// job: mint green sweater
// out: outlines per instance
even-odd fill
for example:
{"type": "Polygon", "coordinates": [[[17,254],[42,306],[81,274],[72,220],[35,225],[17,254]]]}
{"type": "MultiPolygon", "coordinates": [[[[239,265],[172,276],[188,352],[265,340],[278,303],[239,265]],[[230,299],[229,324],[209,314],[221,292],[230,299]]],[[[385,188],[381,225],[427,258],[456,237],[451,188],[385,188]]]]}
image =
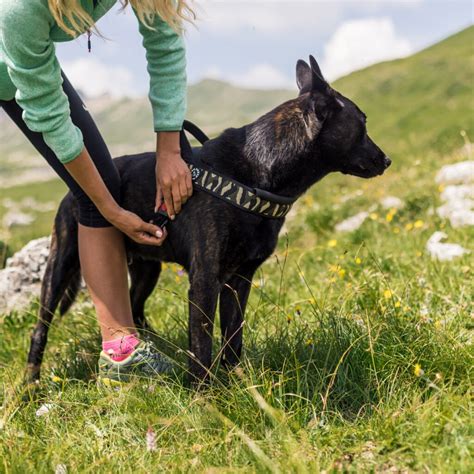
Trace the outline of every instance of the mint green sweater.
{"type": "MultiPolygon", "coordinates": [[[[66,163],[78,156],[84,146],[81,132],[71,121],[68,101],[62,89],[60,66],[56,57],[54,42],[62,42],[74,39],[58,26],[50,12],[47,0],[0,0],[0,99],[5,100],[15,99],[23,110],[23,119],[30,130],[42,133],[46,143],[55,153],[61,162],[66,163]]],[[[151,31],[139,22],[139,30],[143,38],[150,79],[149,98],[152,106],[155,131],[175,131],[181,129],[186,107],[186,64],[184,43],[182,37],[169,27],[164,21],[157,17],[151,31]]],[[[100,0],[94,9],[93,0],[81,0],[83,7],[96,21],[111,9],[117,0],[100,0]]]]}

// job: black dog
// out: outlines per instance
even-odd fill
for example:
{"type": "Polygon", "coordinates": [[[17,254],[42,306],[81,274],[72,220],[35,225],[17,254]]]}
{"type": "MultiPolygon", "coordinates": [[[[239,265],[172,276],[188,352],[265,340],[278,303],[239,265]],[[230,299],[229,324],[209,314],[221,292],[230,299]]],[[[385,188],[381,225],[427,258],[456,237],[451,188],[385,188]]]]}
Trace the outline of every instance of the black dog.
{"type": "MultiPolygon", "coordinates": [[[[156,285],[163,261],[175,262],[183,266],[189,274],[189,327],[190,373],[194,382],[208,378],[212,360],[211,355],[213,324],[218,298],[221,321],[222,345],[222,363],[229,366],[237,364],[241,354],[244,313],[254,273],[275,249],[284,218],[272,219],[245,212],[202,191],[196,190],[193,196],[184,207],[177,219],[168,226],[168,236],[162,247],[143,246],[127,240],[133,314],[138,327],[145,327],[144,304],[156,285]]],[[[311,67],[301,59],[297,65],[297,81],[300,91],[299,97],[281,105],[249,125],[224,131],[218,138],[209,141],[199,150],[216,171],[252,187],[257,187],[282,196],[297,197],[330,172],[340,172],[366,178],[382,175],[391,162],[367,134],[365,116],[354,103],[331,88],[324,79],[314,58],[310,57],[311,67]]],[[[38,378],[47,338],[48,329],[58,304],[62,315],[66,312],[75,298],[80,282],[80,268],[77,243],[77,209],[73,198],[69,193],[63,200],[56,216],[51,249],[42,287],[39,321],[33,333],[28,360],[29,378],[38,378]]],[[[122,178],[122,205],[148,221],[152,219],[155,190],[155,153],[121,157],[114,160],[122,178]]]]}

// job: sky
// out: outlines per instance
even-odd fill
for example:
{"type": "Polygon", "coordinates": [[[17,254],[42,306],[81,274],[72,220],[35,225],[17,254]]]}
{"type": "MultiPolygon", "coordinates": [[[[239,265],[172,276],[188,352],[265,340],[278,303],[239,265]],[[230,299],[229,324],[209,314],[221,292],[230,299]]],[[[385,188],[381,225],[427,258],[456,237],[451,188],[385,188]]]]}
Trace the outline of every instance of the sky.
{"type": "MultiPolygon", "coordinates": [[[[283,88],[295,88],[295,63],[300,58],[307,59],[310,53],[316,57],[326,78],[333,80],[350,72],[381,61],[407,56],[473,24],[473,0],[295,0],[291,1],[269,0],[238,1],[234,0],[198,0],[193,3],[199,18],[194,26],[188,26],[185,36],[187,48],[187,70],[189,83],[193,84],[205,78],[221,79],[243,87],[264,89],[283,88]]],[[[129,8],[122,12],[117,4],[97,25],[104,38],[92,37],[92,53],[87,52],[87,41],[84,35],[73,42],[58,44],[58,57],[63,68],[74,85],[89,97],[104,95],[133,97],[147,95],[149,81],[144,51],[135,16],[129,8]]]]}

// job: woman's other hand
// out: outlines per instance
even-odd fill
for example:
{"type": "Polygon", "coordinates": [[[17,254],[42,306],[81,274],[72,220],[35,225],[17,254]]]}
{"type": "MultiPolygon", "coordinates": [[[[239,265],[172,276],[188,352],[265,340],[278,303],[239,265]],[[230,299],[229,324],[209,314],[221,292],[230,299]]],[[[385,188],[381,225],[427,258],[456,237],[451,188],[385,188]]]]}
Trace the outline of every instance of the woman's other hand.
{"type": "Polygon", "coordinates": [[[179,143],[179,132],[158,132],[157,137],[156,166],[155,172],[156,176],[156,188],[155,213],[158,209],[164,200],[170,220],[174,220],[175,216],[180,212],[183,205],[192,194],[193,189],[191,176],[189,168],[182,158],[179,143]]]}
{"type": "Polygon", "coordinates": [[[145,222],[137,215],[122,208],[120,208],[116,214],[108,219],[114,226],[134,241],[140,244],[148,245],[161,246],[167,235],[167,231],[153,224],[145,222]]]}

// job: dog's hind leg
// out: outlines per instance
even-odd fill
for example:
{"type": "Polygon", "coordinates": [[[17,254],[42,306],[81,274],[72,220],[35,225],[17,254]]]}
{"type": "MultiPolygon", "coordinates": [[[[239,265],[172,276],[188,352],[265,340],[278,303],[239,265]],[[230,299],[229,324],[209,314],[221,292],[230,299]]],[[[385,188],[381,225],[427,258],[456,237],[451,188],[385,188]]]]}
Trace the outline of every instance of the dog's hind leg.
{"type": "Polygon", "coordinates": [[[27,379],[31,381],[39,379],[41,365],[47,341],[49,328],[56,309],[69,287],[71,287],[71,291],[64,302],[64,309],[69,307],[77,290],[78,281],[80,281],[80,267],[77,242],[77,223],[68,216],[61,220],[62,215],[58,214],[52,235],[50,251],[44,276],[42,282],[38,322],[33,332],[27,362],[27,379]]]}
{"type": "Polygon", "coordinates": [[[250,292],[253,275],[262,262],[251,262],[242,266],[225,284],[220,294],[220,315],[222,342],[221,353],[221,361],[223,365],[229,368],[238,364],[241,356],[242,347],[244,316],[247,303],[250,292]]]}
{"type": "Polygon", "coordinates": [[[190,271],[189,308],[189,363],[190,379],[193,385],[198,385],[208,381],[212,364],[212,342],[214,322],[217,301],[222,285],[210,270],[209,265],[207,265],[207,271],[201,270],[206,268],[206,263],[194,262],[194,265],[202,271],[190,271]]]}
{"type": "Polygon", "coordinates": [[[159,278],[161,271],[161,262],[151,261],[146,261],[139,259],[135,259],[128,265],[131,281],[130,295],[131,299],[132,311],[134,322],[138,329],[146,333],[153,331],[146,319],[144,311],[146,301],[153,291],[159,278]]]}

